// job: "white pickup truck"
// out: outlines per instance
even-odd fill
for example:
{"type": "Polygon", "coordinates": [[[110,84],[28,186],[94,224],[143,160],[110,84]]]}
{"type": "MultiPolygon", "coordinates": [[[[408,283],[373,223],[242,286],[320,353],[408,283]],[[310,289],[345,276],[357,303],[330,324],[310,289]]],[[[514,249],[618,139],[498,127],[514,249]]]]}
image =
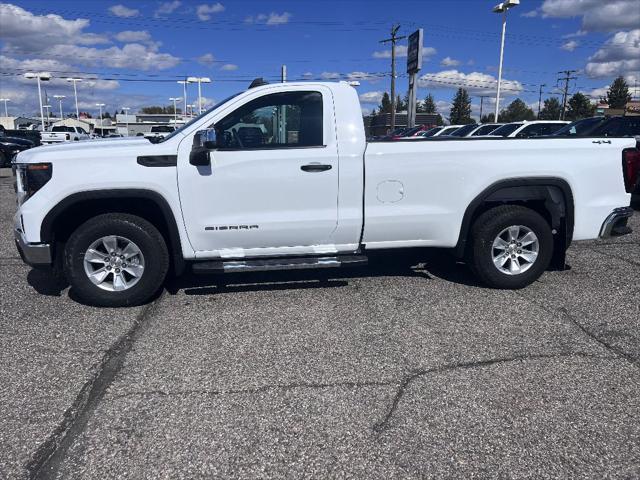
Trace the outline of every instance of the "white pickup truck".
{"type": "Polygon", "coordinates": [[[53,126],[49,132],[41,132],[41,144],[47,144],[60,143],[74,141],[86,140],[90,138],[88,132],[81,127],[75,126],[53,126]]]}
{"type": "Polygon", "coordinates": [[[121,306],[144,303],[160,289],[167,273],[180,274],[188,264],[197,273],[333,267],[366,263],[367,251],[416,247],[442,247],[469,263],[482,281],[494,288],[522,288],[536,280],[552,263],[564,266],[564,254],[571,242],[628,233],[630,192],[639,178],[640,156],[634,140],[613,138],[543,139],[499,139],[451,138],[367,143],[357,91],[346,83],[286,83],[255,87],[227,99],[157,143],[139,137],[95,141],[33,149],[20,153],[16,159],[18,210],[15,216],[15,241],[24,260],[32,266],[49,265],[62,269],[79,298],[96,305],[121,306]]]}

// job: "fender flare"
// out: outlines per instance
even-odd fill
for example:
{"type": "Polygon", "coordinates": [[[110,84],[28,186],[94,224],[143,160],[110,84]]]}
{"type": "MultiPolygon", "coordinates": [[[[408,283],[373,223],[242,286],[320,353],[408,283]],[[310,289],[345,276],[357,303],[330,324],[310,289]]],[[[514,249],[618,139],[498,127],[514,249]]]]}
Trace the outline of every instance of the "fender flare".
{"type": "Polygon", "coordinates": [[[180,236],[176,219],[165,197],[156,191],[144,189],[105,189],[73,193],[59,202],[47,213],[42,222],[40,232],[40,240],[45,243],[52,243],[54,239],[54,226],[56,222],[65,211],[73,206],[86,201],[113,199],[143,199],[151,201],[158,207],[166,224],[170,243],[169,248],[172,254],[175,271],[179,273],[184,270],[185,262],[182,252],[180,236]]]}
{"type": "Polygon", "coordinates": [[[486,188],[472,200],[465,211],[462,222],[457,244],[454,248],[455,255],[460,258],[464,257],[467,247],[467,242],[472,224],[477,212],[485,202],[507,202],[534,200],[543,200],[552,217],[552,227],[558,229],[564,219],[564,235],[563,241],[566,249],[571,244],[574,226],[574,200],[571,188],[566,180],[555,177],[524,177],[501,180],[486,188]]]}

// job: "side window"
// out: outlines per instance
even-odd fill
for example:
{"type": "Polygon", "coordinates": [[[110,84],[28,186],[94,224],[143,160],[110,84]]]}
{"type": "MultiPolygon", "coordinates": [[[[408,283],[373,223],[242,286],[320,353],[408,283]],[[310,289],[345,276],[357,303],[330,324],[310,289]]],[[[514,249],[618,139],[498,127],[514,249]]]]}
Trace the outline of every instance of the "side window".
{"type": "Polygon", "coordinates": [[[217,123],[215,127],[219,148],[243,149],[287,148],[323,146],[323,106],[321,93],[310,91],[299,91],[270,94],[256,99],[242,106],[217,123]]]}

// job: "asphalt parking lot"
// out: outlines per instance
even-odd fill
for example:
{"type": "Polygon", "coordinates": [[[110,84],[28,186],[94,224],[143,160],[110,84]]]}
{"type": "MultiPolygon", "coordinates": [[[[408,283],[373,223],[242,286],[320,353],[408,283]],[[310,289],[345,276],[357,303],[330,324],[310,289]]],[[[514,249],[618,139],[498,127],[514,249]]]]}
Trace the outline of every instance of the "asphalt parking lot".
{"type": "Polygon", "coordinates": [[[0,169],[0,319],[0,478],[488,478],[640,478],[640,212],[632,221],[634,234],[611,241],[575,244],[569,251],[569,270],[549,273],[531,287],[518,292],[489,290],[477,285],[466,267],[438,254],[412,253],[374,261],[366,268],[330,272],[327,278],[308,272],[177,279],[169,282],[165,291],[150,305],[129,309],[97,309],[77,303],[63,284],[22,264],[13,245],[12,220],[15,203],[9,169],[0,169]]]}

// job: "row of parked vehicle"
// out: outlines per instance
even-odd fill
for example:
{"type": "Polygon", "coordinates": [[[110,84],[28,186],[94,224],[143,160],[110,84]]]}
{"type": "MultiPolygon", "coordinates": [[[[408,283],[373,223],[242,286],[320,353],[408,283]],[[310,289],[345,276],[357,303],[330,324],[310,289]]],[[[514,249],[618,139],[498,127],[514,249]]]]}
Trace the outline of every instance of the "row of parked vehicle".
{"type": "Polygon", "coordinates": [[[557,136],[567,137],[574,136],[598,136],[625,137],[640,136],[640,116],[617,116],[615,117],[594,117],[578,120],[574,122],[542,120],[505,123],[472,124],[464,125],[434,126],[422,125],[410,128],[405,127],[397,129],[382,139],[389,140],[415,140],[429,138],[526,138],[557,136]]]}

